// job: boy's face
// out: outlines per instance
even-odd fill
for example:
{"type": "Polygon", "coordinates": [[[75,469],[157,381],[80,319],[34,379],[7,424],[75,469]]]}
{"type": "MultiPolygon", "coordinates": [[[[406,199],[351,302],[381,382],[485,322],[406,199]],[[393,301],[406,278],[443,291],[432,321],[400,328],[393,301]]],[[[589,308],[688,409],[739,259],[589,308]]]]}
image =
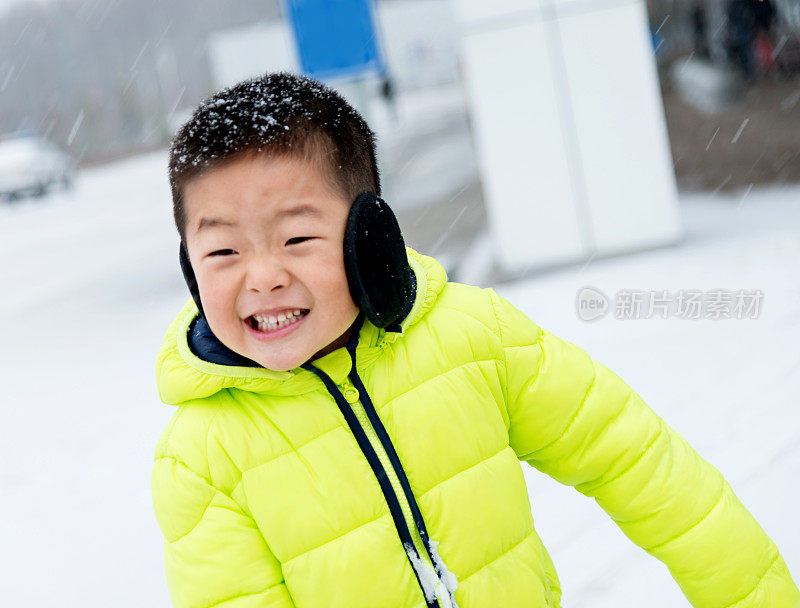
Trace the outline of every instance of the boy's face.
{"type": "Polygon", "coordinates": [[[230,349],[272,370],[285,371],[346,345],[348,329],[359,311],[350,294],[343,261],[343,240],[350,202],[332,192],[320,170],[311,164],[292,158],[250,154],[223,164],[188,182],[184,189],[186,247],[196,276],[206,319],[217,338],[230,349]],[[301,310],[300,317],[285,315],[301,310]]]}

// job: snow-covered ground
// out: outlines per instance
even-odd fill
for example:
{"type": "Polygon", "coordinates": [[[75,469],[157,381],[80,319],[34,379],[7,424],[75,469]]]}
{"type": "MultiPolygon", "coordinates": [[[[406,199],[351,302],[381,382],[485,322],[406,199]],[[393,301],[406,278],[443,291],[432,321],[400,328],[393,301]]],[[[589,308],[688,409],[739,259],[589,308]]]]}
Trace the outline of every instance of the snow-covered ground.
{"type": "MultiPolygon", "coordinates": [[[[153,363],[166,326],[187,297],[179,272],[163,151],[80,174],[74,194],[0,207],[0,319],[3,434],[0,443],[0,597],[5,606],[169,606],[162,567],[161,536],[151,510],[149,480],[154,444],[173,410],[157,401],[153,363]]],[[[728,478],[735,491],[777,545],[800,583],[800,522],[798,518],[800,463],[800,277],[796,271],[800,260],[800,187],[754,191],[734,198],[693,195],[681,199],[687,239],[674,247],[591,263],[496,288],[542,326],[576,344],[620,375],[671,425],[728,478]],[[574,309],[578,289],[592,286],[611,296],[619,289],[760,289],[764,293],[760,318],[739,320],[617,319],[612,315],[591,323],[580,321],[574,309]]],[[[560,573],[566,607],[616,608],[689,606],[663,565],[631,543],[594,502],[526,466],[535,521],[560,573]]]]}

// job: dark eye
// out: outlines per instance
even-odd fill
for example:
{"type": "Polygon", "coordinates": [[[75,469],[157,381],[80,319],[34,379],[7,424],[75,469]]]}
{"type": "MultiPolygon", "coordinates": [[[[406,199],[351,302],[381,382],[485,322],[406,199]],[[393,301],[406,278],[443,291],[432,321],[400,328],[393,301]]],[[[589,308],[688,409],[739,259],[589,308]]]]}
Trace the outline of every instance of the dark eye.
{"type": "Polygon", "coordinates": [[[208,254],[210,256],[221,256],[230,255],[235,253],[235,251],[231,249],[222,249],[220,250],[214,251],[208,254]]]}
{"type": "Polygon", "coordinates": [[[295,244],[303,242],[314,238],[316,237],[293,237],[293,238],[288,239],[287,244],[295,244]]]}

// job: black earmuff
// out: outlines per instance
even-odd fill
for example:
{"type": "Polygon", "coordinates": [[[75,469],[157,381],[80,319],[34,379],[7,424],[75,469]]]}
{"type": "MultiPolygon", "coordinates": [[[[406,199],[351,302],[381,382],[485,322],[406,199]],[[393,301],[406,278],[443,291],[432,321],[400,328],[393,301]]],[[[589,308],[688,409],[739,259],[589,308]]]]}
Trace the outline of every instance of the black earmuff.
{"type": "Polygon", "coordinates": [[[389,206],[373,192],[365,191],[356,198],[351,207],[344,236],[344,263],[351,295],[354,301],[365,315],[376,327],[385,328],[402,320],[408,312],[414,295],[415,279],[413,271],[409,264],[402,234],[395,215],[389,206]]]}
{"type": "MultiPolygon", "coordinates": [[[[413,302],[416,286],[414,273],[409,264],[402,234],[395,215],[389,206],[372,191],[365,191],[356,198],[351,207],[347,221],[344,238],[344,264],[350,292],[354,302],[375,327],[384,328],[397,324],[407,315],[413,302]]],[[[185,245],[181,241],[179,253],[180,265],[184,278],[201,317],[204,317],[197,281],[189,260],[185,245]]]]}

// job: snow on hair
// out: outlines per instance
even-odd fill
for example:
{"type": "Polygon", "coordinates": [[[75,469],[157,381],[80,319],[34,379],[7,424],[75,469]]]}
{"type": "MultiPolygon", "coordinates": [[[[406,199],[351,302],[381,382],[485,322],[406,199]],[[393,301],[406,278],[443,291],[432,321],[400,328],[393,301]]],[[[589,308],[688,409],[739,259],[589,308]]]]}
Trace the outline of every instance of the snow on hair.
{"type": "Polygon", "coordinates": [[[375,148],[375,135],[358,112],[335,90],[312,78],[288,72],[269,72],[259,77],[249,79],[217,92],[199,104],[188,121],[177,132],[170,145],[168,171],[176,225],[180,234],[184,236],[185,214],[182,188],[189,180],[222,163],[243,154],[252,152],[291,156],[315,163],[324,170],[333,187],[351,200],[366,189],[381,195],[375,148]]]}

